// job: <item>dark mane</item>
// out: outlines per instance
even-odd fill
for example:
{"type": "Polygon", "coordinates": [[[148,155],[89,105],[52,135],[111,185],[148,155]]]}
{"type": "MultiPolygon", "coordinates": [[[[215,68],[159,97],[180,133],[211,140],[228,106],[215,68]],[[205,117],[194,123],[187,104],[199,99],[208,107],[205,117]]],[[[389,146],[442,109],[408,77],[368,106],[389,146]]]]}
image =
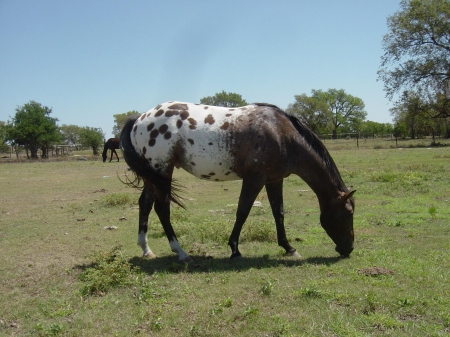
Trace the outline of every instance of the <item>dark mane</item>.
{"type": "Polygon", "coordinates": [[[338,169],[334,161],[326,148],[316,134],[307,127],[301,120],[294,116],[288,115],[284,112],[283,112],[285,116],[289,118],[289,119],[296,129],[303,137],[306,141],[311,147],[311,148],[318,156],[322,161],[327,169],[330,173],[330,175],[335,182],[338,188],[339,189],[344,192],[348,192],[349,191],[342,179],[338,169]]]}
{"type": "Polygon", "coordinates": [[[331,156],[326,148],[316,134],[312,131],[298,118],[292,115],[289,115],[278,107],[274,105],[266,103],[253,103],[253,105],[261,106],[262,107],[266,106],[274,109],[284,116],[288,118],[300,135],[304,138],[306,142],[322,161],[326,168],[330,173],[331,178],[333,179],[339,189],[344,192],[348,192],[349,191],[342,179],[340,175],[339,171],[331,156]]]}

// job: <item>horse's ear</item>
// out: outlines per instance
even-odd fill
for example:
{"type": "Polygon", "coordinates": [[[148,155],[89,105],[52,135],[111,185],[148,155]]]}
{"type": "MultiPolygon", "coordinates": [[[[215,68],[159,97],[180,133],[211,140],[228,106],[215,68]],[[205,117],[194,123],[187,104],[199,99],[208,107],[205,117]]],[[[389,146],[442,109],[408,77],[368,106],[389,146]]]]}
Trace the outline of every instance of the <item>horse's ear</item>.
{"type": "Polygon", "coordinates": [[[357,190],[352,190],[354,191],[346,192],[342,197],[342,199],[345,201],[352,197],[353,195],[356,191],[357,190]]]}
{"type": "Polygon", "coordinates": [[[340,201],[341,199],[344,203],[350,198],[351,198],[356,191],[357,190],[352,190],[354,191],[347,192],[343,192],[343,194],[337,198],[339,199],[340,201]]]}

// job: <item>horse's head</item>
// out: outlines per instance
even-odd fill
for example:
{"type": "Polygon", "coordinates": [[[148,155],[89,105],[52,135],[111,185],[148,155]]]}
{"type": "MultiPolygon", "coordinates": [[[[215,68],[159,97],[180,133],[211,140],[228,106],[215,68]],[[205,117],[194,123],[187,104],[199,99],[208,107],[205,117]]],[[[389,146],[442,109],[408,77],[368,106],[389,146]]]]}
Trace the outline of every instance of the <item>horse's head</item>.
{"type": "Polygon", "coordinates": [[[321,213],[320,218],[321,224],[329,236],[334,242],[337,245],[335,249],[341,256],[348,257],[353,250],[354,237],[353,224],[353,215],[355,207],[353,196],[354,191],[344,193],[326,205],[321,205],[321,213]]]}
{"type": "Polygon", "coordinates": [[[107,154],[105,153],[102,154],[103,162],[106,162],[107,156],[107,154]]]}

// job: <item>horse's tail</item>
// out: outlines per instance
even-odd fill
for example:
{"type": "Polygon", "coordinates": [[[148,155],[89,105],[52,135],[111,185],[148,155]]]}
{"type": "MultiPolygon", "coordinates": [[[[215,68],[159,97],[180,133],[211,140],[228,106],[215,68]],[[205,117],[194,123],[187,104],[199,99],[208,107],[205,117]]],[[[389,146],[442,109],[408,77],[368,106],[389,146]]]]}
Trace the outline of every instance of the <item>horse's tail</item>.
{"type": "Polygon", "coordinates": [[[141,183],[152,185],[162,193],[169,200],[184,208],[186,208],[180,200],[182,198],[176,193],[180,191],[181,187],[176,184],[170,177],[166,177],[157,172],[150,164],[148,160],[137,152],[131,141],[131,133],[135,122],[139,116],[132,116],[126,123],[122,130],[120,137],[120,146],[125,160],[134,174],[134,178],[130,178],[127,174],[124,183],[133,187],[142,188],[141,183]]]}

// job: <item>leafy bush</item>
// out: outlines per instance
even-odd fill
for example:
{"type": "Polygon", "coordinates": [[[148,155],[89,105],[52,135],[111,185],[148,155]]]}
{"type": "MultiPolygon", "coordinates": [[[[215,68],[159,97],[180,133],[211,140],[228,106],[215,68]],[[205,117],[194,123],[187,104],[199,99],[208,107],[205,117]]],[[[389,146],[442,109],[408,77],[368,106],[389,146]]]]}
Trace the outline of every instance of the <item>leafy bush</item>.
{"type": "Polygon", "coordinates": [[[134,282],[135,276],[137,272],[130,264],[127,257],[122,254],[119,246],[114,248],[111,252],[103,253],[95,253],[92,255],[94,262],[82,272],[79,277],[80,281],[84,282],[81,292],[83,296],[92,295],[101,295],[111,289],[117,287],[122,288],[130,285],[134,282]]]}

